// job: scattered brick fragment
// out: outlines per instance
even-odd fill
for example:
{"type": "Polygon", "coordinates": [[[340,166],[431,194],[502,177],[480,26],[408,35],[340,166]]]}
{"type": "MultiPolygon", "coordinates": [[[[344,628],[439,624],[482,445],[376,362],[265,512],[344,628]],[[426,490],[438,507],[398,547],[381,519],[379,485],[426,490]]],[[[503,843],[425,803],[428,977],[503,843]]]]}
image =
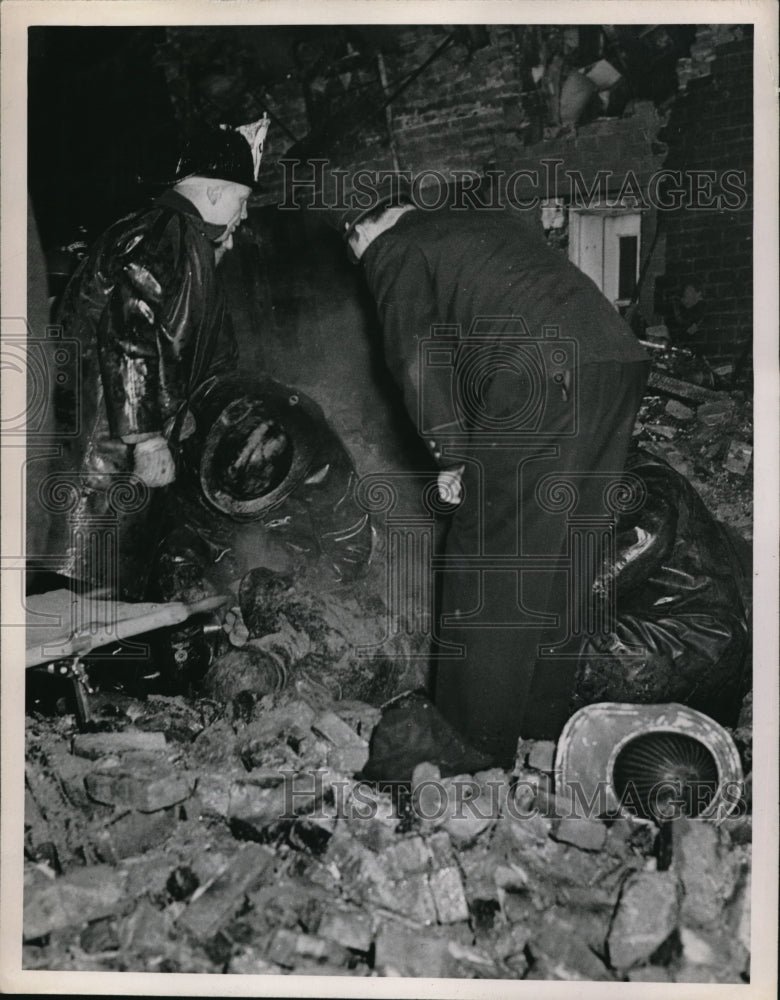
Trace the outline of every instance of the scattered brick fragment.
{"type": "Polygon", "coordinates": [[[606,826],[600,821],[575,817],[561,819],[554,825],[552,835],[555,840],[571,844],[583,850],[592,851],[599,851],[604,847],[607,836],[606,826]]]}
{"type": "Polygon", "coordinates": [[[250,843],[237,853],[231,864],[209,884],[201,888],[177,922],[196,938],[202,940],[213,937],[224,923],[239,909],[247,892],[263,878],[266,869],[273,863],[274,855],[270,849],[264,846],[250,843]]]}
{"type": "Polygon", "coordinates": [[[627,969],[647,961],[675,930],[679,914],[679,888],[677,878],[673,872],[638,872],[629,877],[623,889],[608,937],[609,960],[612,966],[618,969],[627,969]]]}
{"type": "Polygon", "coordinates": [[[36,939],[55,930],[68,927],[79,927],[90,921],[109,916],[117,912],[123,900],[123,876],[107,864],[77,869],[59,878],[50,878],[35,871],[25,876],[23,918],[23,935],[26,940],[36,939]]]}
{"type": "Polygon", "coordinates": [[[74,736],[73,741],[73,753],[79,756],[96,759],[104,755],[122,753],[129,751],[164,751],[168,745],[165,734],[161,732],[149,732],[125,730],[120,732],[94,733],[81,733],[74,736]]]}

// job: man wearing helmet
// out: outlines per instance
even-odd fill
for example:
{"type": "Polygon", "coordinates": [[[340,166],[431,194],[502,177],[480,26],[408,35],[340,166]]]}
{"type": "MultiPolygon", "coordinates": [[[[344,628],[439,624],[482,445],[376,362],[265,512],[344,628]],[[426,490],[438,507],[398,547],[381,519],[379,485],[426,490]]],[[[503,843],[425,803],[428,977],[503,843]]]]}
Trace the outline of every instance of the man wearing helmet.
{"type": "Polygon", "coordinates": [[[191,138],[182,152],[173,186],[147,207],[113,224],[96,242],[68,285],[57,319],[66,337],[78,340],[81,358],[80,387],[75,391],[60,390],[54,404],[63,417],[78,413],[79,433],[63,446],[56,473],[48,478],[53,499],[42,489],[39,499],[52,515],[48,568],[124,599],[140,599],[146,587],[154,550],[164,488],[175,480],[180,443],[194,431],[189,405],[194,390],[214,373],[235,369],[236,347],[216,264],[232,246],[234,232],[246,215],[246,204],[255,184],[267,119],[238,130],[214,129],[191,138]]]}

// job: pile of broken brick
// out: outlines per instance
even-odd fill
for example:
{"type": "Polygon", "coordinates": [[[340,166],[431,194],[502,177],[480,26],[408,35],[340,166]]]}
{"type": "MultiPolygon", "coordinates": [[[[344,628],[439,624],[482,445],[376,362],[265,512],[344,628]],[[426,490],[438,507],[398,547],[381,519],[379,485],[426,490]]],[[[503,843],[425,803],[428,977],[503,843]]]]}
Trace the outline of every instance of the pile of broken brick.
{"type": "Polygon", "coordinates": [[[155,695],[141,701],[124,694],[97,694],[90,731],[78,732],[72,716],[27,718],[24,925],[25,969],[209,973],[739,983],[749,976],[751,817],[747,811],[716,823],[680,818],[661,828],[642,818],[578,818],[553,785],[553,743],[521,743],[514,772],[498,770],[439,779],[433,765],[419,765],[406,796],[371,786],[354,777],[365,763],[380,710],[358,701],[329,701],[325,695],[290,691],[256,700],[236,698],[229,706],[155,695]]]}
{"type": "Polygon", "coordinates": [[[716,389],[687,380],[691,378],[704,379],[710,373],[706,362],[681,349],[672,349],[654,357],[653,373],[634,428],[634,438],[643,449],[663,459],[692,484],[716,519],[729,525],[748,542],[753,536],[752,469],[753,445],[753,418],[752,389],[748,383],[716,389]]]}

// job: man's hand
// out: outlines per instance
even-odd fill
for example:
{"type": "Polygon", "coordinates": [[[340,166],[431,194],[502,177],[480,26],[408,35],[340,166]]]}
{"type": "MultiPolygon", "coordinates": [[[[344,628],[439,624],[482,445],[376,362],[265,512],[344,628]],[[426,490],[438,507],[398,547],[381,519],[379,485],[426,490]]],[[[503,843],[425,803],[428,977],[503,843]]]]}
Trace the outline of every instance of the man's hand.
{"type": "Polygon", "coordinates": [[[449,469],[441,470],[438,474],[437,486],[440,499],[444,502],[456,505],[460,503],[462,499],[462,475],[466,466],[462,465],[461,466],[449,469]]]}
{"type": "Polygon", "coordinates": [[[134,472],[150,488],[162,487],[173,482],[175,478],[175,468],[174,461],[165,438],[160,436],[136,443],[134,451],[134,472]]]}

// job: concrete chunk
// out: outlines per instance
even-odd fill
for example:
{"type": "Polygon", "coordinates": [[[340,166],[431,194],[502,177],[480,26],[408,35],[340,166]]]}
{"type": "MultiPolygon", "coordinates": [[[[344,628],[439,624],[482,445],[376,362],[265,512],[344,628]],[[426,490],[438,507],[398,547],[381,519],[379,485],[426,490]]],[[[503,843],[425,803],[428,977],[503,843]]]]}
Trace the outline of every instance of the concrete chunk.
{"type": "Polygon", "coordinates": [[[367,745],[362,747],[356,746],[336,747],[329,750],[326,757],[328,766],[334,770],[349,775],[354,775],[361,771],[369,759],[369,750],[367,745]]]}
{"type": "Polygon", "coordinates": [[[358,902],[367,902],[403,915],[421,924],[435,923],[436,912],[427,877],[423,874],[415,874],[405,878],[397,878],[396,869],[387,863],[382,855],[378,856],[363,848],[352,860],[345,859],[343,868],[340,864],[351,898],[358,902]]]}
{"type": "Polygon", "coordinates": [[[375,901],[392,912],[401,914],[421,924],[433,924],[436,919],[436,909],[427,878],[421,875],[416,875],[395,883],[375,887],[374,894],[375,901]]]}
{"type": "Polygon", "coordinates": [[[195,779],[187,775],[170,771],[153,775],[142,775],[119,768],[93,772],[85,776],[84,781],[87,792],[92,799],[100,803],[137,809],[144,812],[152,812],[166,808],[182,802],[189,798],[195,788],[195,779]]]}
{"type": "Polygon", "coordinates": [[[444,868],[432,873],[429,877],[429,883],[435,906],[438,921],[442,924],[451,924],[468,919],[469,912],[462,881],[459,872],[454,868],[444,868]]]}
{"type": "Polygon", "coordinates": [[[133,912],[122,921],[119,928],[119,940],[122,948],[138,952],[165,954],[165,944],[172,926],[172,921],[169,915],[153,906],[147,899],[140,899],[133,912]]]}
{"type": "Polygon", "coordinates": [[[357,910],[334,909],[325,914],[317,930],[319,936],[338,943],[346,948],[367,953],[373,940],[373,933],[365,912],[357,910]]]}
{"type": "Polygon", "coordinates": [[[425,937],[418,931],[395,922],[386,921],[379,927],[376,943],[375,968],[385,975],[440,978],[447,975],[451,960],[448,949],[448,943],[445,939],[425,937]]]}
{"type": "Polygon", "coordinates": [[[448,800],[447,809],[447,816],[442,826],[457,847],[465,847],[471,844],[486,830],[493,825],[498,815],[498,806],[495,796],[468,775],[463,775],[450,779],[444,779],[443,784],[447,791],[448,800]]]}
{"type": "Polygon", "coordinates": [[[558,821],[553,828],[552,837],[557,841],[570,844],[582,850],[593,851],[599,851],[604,847],[607,836],[607,831],[605,825],[597,820],[574,818],[565,818],[558,821]]]}
{"type": "Polygon", "coordinates": [[[323,737],[337,747],[355,747],[368,748],[368,741],[360,736],[342,719],[333,712],[327,711],[320,714],[311,724],[312,731],[323,737]]]}
{"type": "Polygon", "coordinates": [[[685,961],[697,965],[717,965],[718,957],[708,941],[690,929],[683,927],[680,931],[680,937],[685,961]]]}
{"type": "Polygon", "coordinates": [[[694,410],[686,406],[677,400],[673,399],[669,399],[665,408],[665,412],[674,418],[686,422],[692,420],[696,414],[694,410]]]}
{"type": "Polygon", "coordinates": [[[143,854],[151,849],[164,843],[172,834],[177,824],[177,820],[174,810],[163,810],[153,813],[143,813],[133,810],[122,815],[102,829],[95,837],[95,841],[102,854],[114,862],[143,854]]]}
{"type": "Polygon", "coordinates": [[[395,843],[384,851],[381,857],[382,862],[386,867],[392,878],[401,878],[429,871],[432,865],[432,855],[425,841],[419,836],[409,837],[410,838],[397,839],[395,843]]]}
{"type": "Polygon", "coordinates": [[[273,851],[261,845],[250,843],[239,852],[231,864],[209,884],[195,896],[177,922],[200,940],[207,940],[215,935],[220,928],[240,908],[244,897],[263,876],[266,870],[274,861],[273,851]]]}
{"type": "Polygon", "coordinates": [[[124,900],[124,879],[112,868],[106,865],[99,865],[76,870],[53,880],[37,874],[24,885],[23,935],[26,940],[35,939],[55,930],[73,926],[81,926],[90,921],[115,914],[124,900]]]}
{"type": "Polygon", "coordinates": [[[663,872],[638,872],[629,877],[624,885],[607,939],[611,966],[620,969],[626,969],[647,961],[656,950],[676,928],[679,912],[679,891],[676,877],[671,871],[663,872]]]}
{"type": "Polygon", "coordinates": [[[164,751],[167,747],[167,742],[165,734],[161,732],[129,731],[119,732],[97,733],[83,733],[75,735],[73,739],[73,753],[78,756],[96,759],[104,755],[122,753],[129,751],[164,751]]]}
{"type": "Polygon", "coordinates": [[[250,779],[234,781],[230,784],[227,816],[229,820],[239,820],[250,824],[259,831],[271,823],[279,820],[285,815],[288,802],[284,789],[280,787],[269,788],[262,784],[257,784],[250,779]]]}
{"type": "Polygon", "coordinates": [[[554,761],[556,748],[556,744],[552,741],[535,741],[529,745],[527,757],[527,766],[533,769],[541,771],[552,771],[554,767],[554,761]]]}
{"type": "Polygon", "coordinates": [[[427,846],[431,855],[433,870],[452,867],[456,867],[456,862],[455,853],[453,849],[452,843],[446,831],[440,831],[427,838],[427,846]]]}
{"type": "Polygon", "coordinates": [[[56,774],[62,788],[69,801],[75,806],[91,808],[92,803],[87,793],[84,781],[92,766],[87,760],[69,753],[61,753],[51,762],[53,770],[56,774]]]}
{"type": "Polygon", "coordinates": [[[335,942],[322,937],[300,933],[282,928],[275,932],[271,939],[267,952],[267,957],[270,961],[286,968],[295,969],[303,962],[309,961],[337,966],[347,966],[350,956],[348,951],[335,942]]]}
{"type": "Polygon", "coordinates": [[[552,906],[531,921],[532,937],[530,949],[534,957],[535,979],[540,970],[547,970],[550,978],[578,980],[608,980],[614,977],[597,953],[601,951],[608,924],[603,925],[600,935],[592,932],[599,926],[598,914],[589,914],[583,919],[572,911],[560,906],[552,906]]]}
{"type": "Polygon", "coordinates": [[[727,835],[709,822],[695,819],[679,819],[672,824],[672,865],[680,878],[684,892],[681,915],[683,923],[693,928],[702,927],[713,927],[719,924],[725,903],[733,894],[740,875],[740,863],[727,848],[727,835]]]}

